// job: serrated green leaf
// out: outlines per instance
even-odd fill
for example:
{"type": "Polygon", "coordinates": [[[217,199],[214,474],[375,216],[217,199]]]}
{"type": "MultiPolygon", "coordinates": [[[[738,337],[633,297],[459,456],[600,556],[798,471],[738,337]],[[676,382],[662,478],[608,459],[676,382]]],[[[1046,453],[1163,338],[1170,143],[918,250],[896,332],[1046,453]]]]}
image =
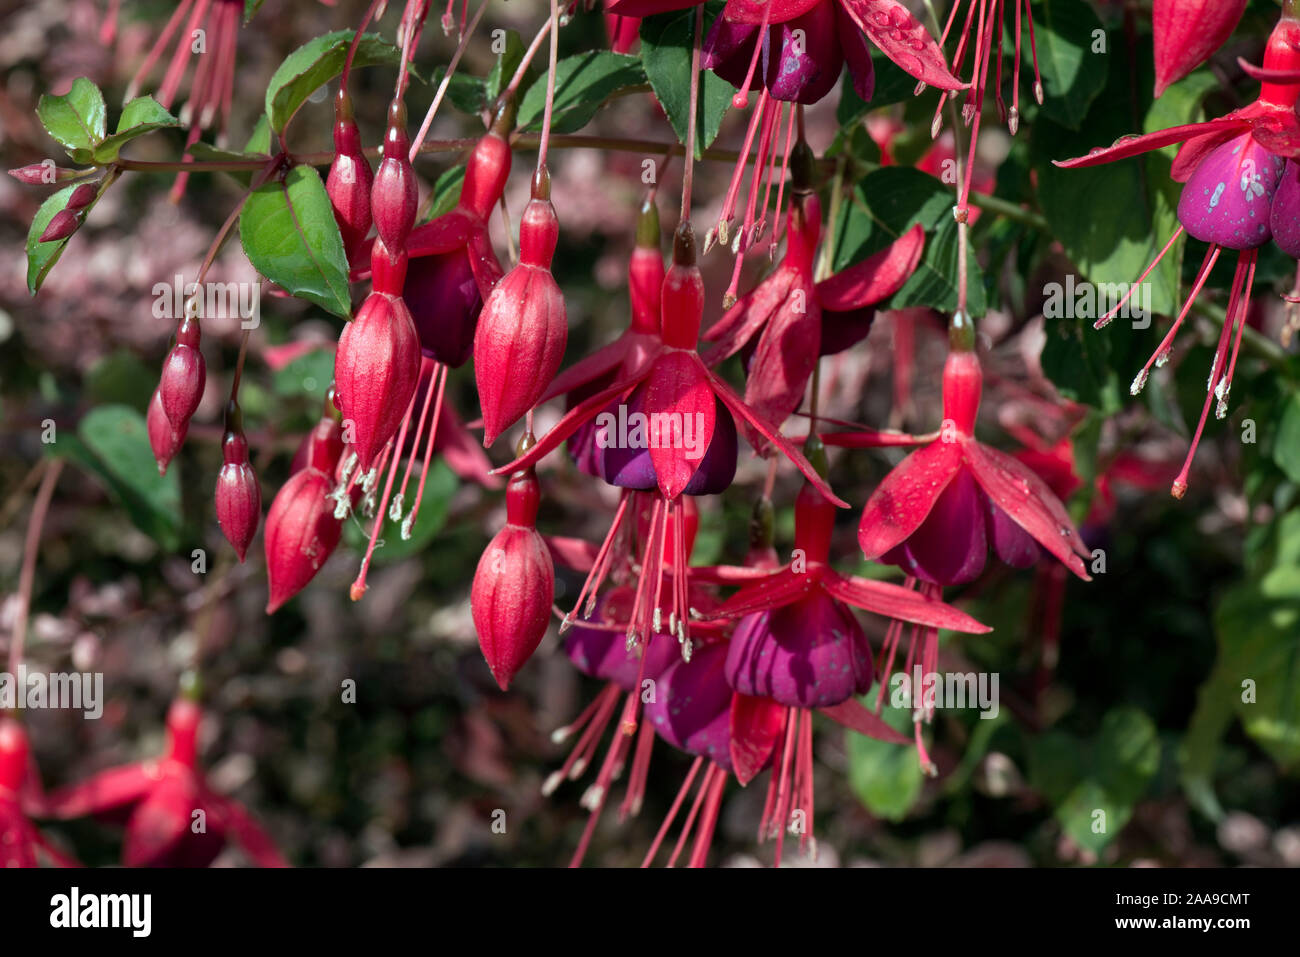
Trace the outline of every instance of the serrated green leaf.
{"type": "Polygon", "coordinates": [[[120,501],[135,525],[152,538],[166,551],[178,548],[180,525],[180,488],[176,469],[172,468],[165,476],[160,475],[150,446],[144,415],[132,408],[121,405],[108,405],[95,408],[82,419],[75,436],[58,437],[52,452],[80,465],[101,480],[109,492],[120,501]]]}
{"type": "MultiPolygon", "coordinates": [[[[557,64],[552,129],[556,133],[572,133],[582,129],[609,98],[619,91],[646,83],[646,75],[638,58],[607,51],[591,51],[560,60],[557,64]]],[[[539,77],[526,92],[520,104],[517,119],[518,128],[525,131],[542,128],[547,88],[547,77],[539,77]]]]}
{"type": "Polygon", "coordinates": [[[308,300],[345,319],[350,316],[348,268],[341,237],[328,196],[318,173],[311,166],[301,165],[291,169],[284,179],[263,184],[249,195],[239,218],[240,238],[247,256],[258,272],[293,295],[308,300]]]}
{"type": "Polygon", "coordinates": [[[42,95],[38,101],[37,112],[47,132],[64,147],[75,162],[90,163],[93,158],[93,150],[106,136],[106,110],[104,98],[98,87],[87,78],[79,77],[74,82],[69,92],[63,96],[42,95]]]}
{"type": "MultiPolygon", "coordinates": [[[[685,144],[689,117],[695,9],[662,14],[643,19],[640,30],[641,58],[644,71],[680,142],[685,144]]],[[[695,150],[697,159],[717,136],[737,89],[710,71],[700,71],[700,97],[697,114],[695,150]]],[[[703,28],[705,36],[721,8],[721,4],[711,3],[705,8],[703,28]]]]}
{"type": "MultiPolygon", "coordinates": [[[[341,74],[354,34],[353,30],[339,30],[310,40],[287,56],[272,76],[265,95],[265,108],[272,132],[282,133],[292,117],[314,91],[341,74]]],[[[353,62],[354,68],[380,64],[397,65],[400,61],[401,50],[375,34],[365,34],[358,45],[353,62]]]]}
{"type": "Polygon", "coordinates": [[[106,164],[115,161],[122,146],[136,138],[158,129],[180,127],[180,121],[149,96],[140,96],[127,104],[119,120],[115,133],[102,141],[92,152],[97,163],[106,164]]]}

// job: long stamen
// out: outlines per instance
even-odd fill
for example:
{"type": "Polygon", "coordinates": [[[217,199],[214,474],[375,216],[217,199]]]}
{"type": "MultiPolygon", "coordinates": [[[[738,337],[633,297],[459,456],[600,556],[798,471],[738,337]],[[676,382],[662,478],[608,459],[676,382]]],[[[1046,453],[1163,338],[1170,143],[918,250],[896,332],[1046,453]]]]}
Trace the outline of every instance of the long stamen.
{"type": "Polygon", "coordinates": [[[1213,243],[1208,250],[1201,269],[1180,313],[1160,344],[1130,385],[1130,394],[1137,395],[1145,386],[1152,366],[1161,367],[1168,358],[1175,337],[1206,281],[1219,255],[1221,247],[1213,243]]]}
{"type": "Polygon", "coordinates": [[[1045,98],[1037,56],[1032,9],[1029,0],[1024,0],[1024,6],[1029,32],[1031,55],[1035,77],[1034,94],[1037,104],[1041,106],[1045,98]]]}
{"type": "MultiPolygon", "coordinates": [[[[420,480],[416,493],[416,499],[410,511],[403,520],[401,532],[403,540],[409,540],[420,510],[422,499],[433,457],[440,422],[448,370],[444,364],[434,371],[437,376],[436,396],[422,464],[420,480]]],[[[404,493],[406,486],[404,479],[402,488],[404,493]]],[[[419,434],[417,430],[416,436],[417,440],[419,434]]]]}
{"type": "Polygon", "coordinates": [[[138,71],[127,86],[124,103],[136,98],[145,79],[161,57],[181,21],[186,15],[194,0],[181,0],[138,71]]]}
{"type": "Polygon", "coordinates": [[[653,861],[688,793],[697,774],[704,761],[703,756],[697,756],[692,763],[687,776],[664,820],[641,865],[642,868],[648,868],[653,861]]]}
{"type": "Polygon", "coordinates": [[[710,762],[700,783],[695,800],[682,827],[682,831],[666,866],[670,869],[674,867],[685,845],[715,774],[725,773],[715,764],[710,762]]]}
{"type": "Polygon", "coordinates": [[[400,450],[404,445],[416,399],[412,395],[395,441],[392,445],[391,466],[387,470],[387,476],[382,494],[377,504],[374,521],[366,551],[359,572],[350,589],[350,596],[353,601],[359,601],[366,591],[366,578],[381,528],[387,517],[389,499],[400,463],[400,450]]]}
{"type": "Polygon", "coordinates": [[[1154,259],[1119,301],[1115,307],[1094,323],[1094,329],[1100,329],[1108,325],[1129,300],[1172,247],[1185,230],[1181,223],[1174,234],[1154,259]]]}
{"type": "Polygon", "coordinates": [[[708,252],[716,241],[728,245],[729,225],[732,218],[736,201],[755,136],[763,120],[769,98],[766,88],[764,88],[750,119],[742,149],[731,179],[717,223],[705,236],[704,253],[708,252]]]}

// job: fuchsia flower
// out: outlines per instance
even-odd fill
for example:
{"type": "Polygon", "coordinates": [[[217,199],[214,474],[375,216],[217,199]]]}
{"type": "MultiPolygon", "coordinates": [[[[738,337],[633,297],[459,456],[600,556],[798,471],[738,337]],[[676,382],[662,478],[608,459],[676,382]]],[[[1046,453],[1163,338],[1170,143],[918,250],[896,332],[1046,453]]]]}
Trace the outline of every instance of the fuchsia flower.
{"type": "Polygon", "coordinates": [[[540,488],[534,469],[517,472],[506,487],[507,525],[497,533],[484,551],[476,570],[471,593],[471,607],[480,645],[491,672],[503,691],[540,644],[549,623],[554,592],[554,569],[550,553],[535,526],[540,500],[540,488]]]}
{"type": "Polygon", "coordinates": [[[1154,0],[1152,15],[1156,74],[1154,97],[1160,97],[1167,87],[1184,77],[1206,60],[1228,39],[1244,12],[1248,0],[1154,0]]]}
{"type": "MultiPolygon", "coordinates": [[[[939,438],[909,455],[887,475],[863,508],[858,540],[866,558],[897,564],[911,575],[938,586],[972,581],[982,572],[990,548],[1006,563],[1023,568],[1037,561],[1036,542],[1082,579],[1089,579],[1082,559],[1091,558],[1065,508],[1041,479],[1017,460],[976,440],[973,433],[982,390],[982,371],[975,353],[957,348],[949,356],[943,372],[944,424],[939,438]]],[[[829,445],[839,441],[839,436],[824,436],[829,445]]]]}
{"type": "Polygon", "coordinates": [[[260,867],[288,867],[271,838],[240,804],[211,790],[197,764],[199,729],[203,715],[197,703],[180,697],[173,702],[167,717],[167,747],[163,757],[104,771],[83,782],[50,795],[47,806],[52,816],[67,819],[92,815],[123,822],[126,827],[122,862],[129,867],[208,867],[231,839],[260,867]]]}
{"type": "Polygon", "coordinates": [[[340,232],[349,263],[355,265],[372,225],[371,196],[374,174],[362,148],[360,131],[355,119],[352,101],[345,85],[341,85],[335,99],[335,123],[333,131],[335,154],[326,181],[326,188],[340,232]]]}
{"type": "MultiPolygon", "coordinates": [[[[795,152],[793,194],[787,210],[786,251],[779,266],[704,333],[704,338],[717,344],[704,355],[705,365],[714,366],[745,348],[758,337],[748,362],[745,401],[764,420],[781,424],[803,401],[812,372],[821,356],[843,350],[867,335],[874,314],[867,308],[899,290],[920,262],[925,231],[918,225],[883,250],[819,283],[813,283],[813,264],[821,229],[821,207],[810,179],[812,153],[801,143],[795,152]]],[[[762,440],[750,429],[746,436],[757,448],[762,440]]]]}
{"type": "Polygon", "coordinates": [[[26,734],[21,725],[11,717],[0,715],[0,868],[38,866],[42,855],[55,865],[62,867],[79,867],[79,862],[65,854],[52,844],[30,820],[33,809],[39,810],[42,801],[26,734]]]}
{"type": "MultiPolygon", "coordinates": [[[[1164,365],[1170,357],[1173,341],[1224,248],[1239,251],[1226,315],[1208,379],[1206,400],[1183,467],[1170,491],[1180,499],[1186,491],[1191,464],[1213,401],[1217,400],[1216,417],[1224,418],[1249,306],[1258,252],[1272,238],[1291,257],[1300,257],[1300,232],[1294,225],[1300,210],[1300,168],[1293,158],[1300,155],[1300,125],[1294,112],[1300,93],[1300,19],[1285,9],[1267,43],[1261,75],[1265,77],[1256,101],[1221,118],[1122,139],[1109,148],[1094,150],[1085,156],[1056,163],[1063,168],[1085,167],[1127,158],[1175,143],[1182,143],[1170,173],[1175,181],[1185,183],[1178,205],[1179,228],[1132,287],[1135,291],[1185,232],[1210,245],[1189,294],[1171,328],[1133,382],[1130,390],[1135,396],[1144,388],[1152,368],[1164,365]]],[[[1132,291],[1094,325],[1098,328],[1107,325],[1131,295],[1132,291]]]]}

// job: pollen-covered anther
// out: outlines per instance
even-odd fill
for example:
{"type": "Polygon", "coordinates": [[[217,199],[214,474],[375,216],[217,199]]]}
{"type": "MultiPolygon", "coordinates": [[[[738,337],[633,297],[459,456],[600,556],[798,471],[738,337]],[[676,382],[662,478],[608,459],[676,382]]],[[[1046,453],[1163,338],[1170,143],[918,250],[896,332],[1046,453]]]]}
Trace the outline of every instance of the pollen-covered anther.
{"type": "Polygon", "coordinates": [[[1143,368],[1135,377],[1130,386],[1130,395],[1136,396],[1142,392],[1147,382],[1149,375],[1149,370],[1143,368]]]}

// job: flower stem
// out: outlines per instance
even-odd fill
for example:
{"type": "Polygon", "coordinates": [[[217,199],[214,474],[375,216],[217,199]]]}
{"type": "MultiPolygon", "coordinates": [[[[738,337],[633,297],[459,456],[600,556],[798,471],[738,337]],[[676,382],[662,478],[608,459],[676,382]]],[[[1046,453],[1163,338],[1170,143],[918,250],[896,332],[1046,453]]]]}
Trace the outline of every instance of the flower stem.
{"type": "Polygon", "coordinates": [[[447,68],[410,150],[409,159],[413,162],[418,155],[436,113],[443,99],[462,56],[488,4],[488,0],[483,0],[462,36],[459,44],[448,64],[447,68]]]}
{"type": "Polygon", "coordinates": [[[37,492],[25,539],[23,563],[20,574],[18,593],[18,603],[9,651],[9,674],[17,674],[22,662],[34,580],[35,568],[40,539],[54,489],[65,461],[58,457],[49,461],[37,492]]]}
{"type": "Polygon", "coordinates": [[[542,131],[538,154],[537,167],[539,174],[546,170],[546,161],[553,117],[558,57],[558,45],[559,13],[558,0],[550,0],[551,20],[549,62],[542,131]]]}
{"type": "Polygon", "coordinates": [[[700,57],[703,29],[703,17],[704,7],[702,3],[696,9],[691,66],[691,82],[682,194],[680,220],[683,224],[690,219],[691,196],[693,187],[696,130],[700,87],[700,57]]]}

